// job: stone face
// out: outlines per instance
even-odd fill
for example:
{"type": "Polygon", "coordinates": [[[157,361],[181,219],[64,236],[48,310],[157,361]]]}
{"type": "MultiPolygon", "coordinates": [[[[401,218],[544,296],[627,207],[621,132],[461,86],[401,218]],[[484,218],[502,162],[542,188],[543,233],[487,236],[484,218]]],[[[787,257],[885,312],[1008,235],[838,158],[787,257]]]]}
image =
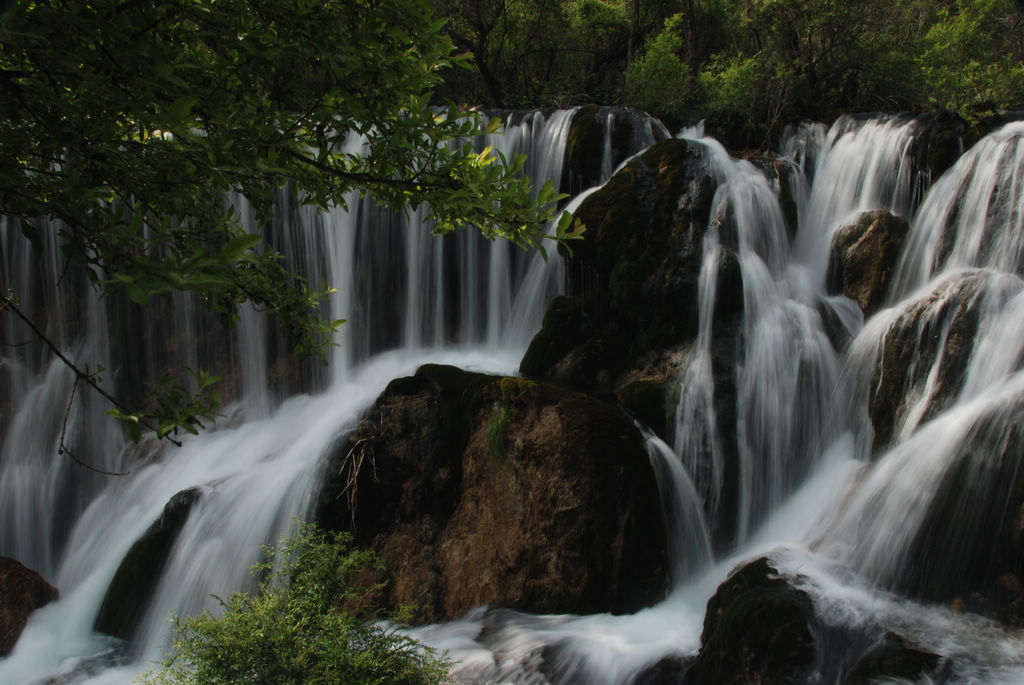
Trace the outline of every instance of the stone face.
{"type": "Polygon", "coordinates": [[[779,575],[769,559],[761,558],[744,566],[723,582],[708,603],[701,640],[702,646],[697,658],[686,674],[685,683],[692,685],[706,683],[767,684],[798,683],[807,682],[815,659],[814,613],[809,596],[779,575]]]}
{"type": "Polygon", "coordinates": [[[956,602],[962,607],[997,618],[1014,625],[1024,625],[1024,603],[1019,578],[1024,577],[1024,451],[1024,396],[993,408],[977,420],[951,459],[928,506],[927,513],[908,545],[905,564],[895,585],[897,590],[929,601],[956,602]]]}
{"type": "Polygon", "coordinates": [[[991,274],[979,272],[941,282],[931,293],[905,309],[890,325],[884,337],[880,358],[876,366],[869,397],[869,413],[875,433],[874,444],[876,451],[885,448],[901,430],[913,411],[919,411],[918,422],[926,421],[951,405],[963,385],[979,324],[979,311],[991,274]],[[923,409],[915,409],[923,401],[923,409]]]}
{"type": "Polygon", "coordinates": [[[455,368],[427,365],[413,377],[392,381],[356,431],[340,442],[329,467],[330,478],[321,497],[316,518],[324,526],[354,530],[357,542],[373,547],[382,557],[389,576],[386,605],[413,604],[418,623],[454,619],[473,607],[488,604],[545,612],[580,613],[633,611],[662,597],[668,579],[659,494],[642,437],[632,422],[616,405],[543,383],[464,372],[455,368]]]}
{"type": "Polygon", "coordinates": [[[95,630],[126,640],[131,639],[144,616],[166,565],[170,551],[187,520],[193,506],[200,496],[200,489],[194,488],[177,493],[166,505],[161,515],[131,547],[118,568],[107,590],[94,624],[95,630]]]}
{"type": "Polygon", "coordinates": [[[841,293],[857,302],[866,318],[876,312],[885,300],[890,279],[894,271],[899,254],[909,229],[907,221],[886,211],[873,211],[862,214],[854,223],[840,227],[833,236],[827,278],[828,289],[832,293],[841,293]]]}
{"type": "Polygon", "coordinates": [[[26,567],[16,560],[0,556],[0,657],[9,654],[20,636],[31,614],[36,610],[59,598],[59,591],[36,572],[26,567]]]}

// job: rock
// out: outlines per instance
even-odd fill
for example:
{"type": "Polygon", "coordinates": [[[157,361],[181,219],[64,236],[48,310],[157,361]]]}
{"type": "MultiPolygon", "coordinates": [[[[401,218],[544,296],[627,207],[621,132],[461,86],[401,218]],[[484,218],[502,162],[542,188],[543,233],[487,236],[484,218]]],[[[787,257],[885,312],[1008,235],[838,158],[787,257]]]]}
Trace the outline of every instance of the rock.
{"type": "Polygon", "coordinates": [[[588,227],[583,240],[574,244],[571,262],[580,261],[588,268],[570,268],[569,292],[589,294],[594,289],[599,306],[597,325],[604,326],[603,337],[616,344],[607,346],[608,366],[614,373],[653,347],[667,347],[693,338],[697,331],[696,306],[697,280],[699,276],[703,235],[706,228],[715,186],[702,148],[683,140],[669,140],[652,147],[613,177],[602,189],[586,198],[575,214],[588,227]],[[579,273],[591,275],[590,282],[573,282],[579,273]]]}
{"type": "Polygon", "coordinates": [[[26,624],[30,615],[36,610],[59,598],[59,590],[49,583],[37,572],[26,567],[16,560],[0,556],[0,656],[7,655],[12,651],[26,624]]]}
{"type": "Polygon", "coordinates": [[[959,602],[963,608],[997,618],[1014,626],[1024,625],[1024,603],[1018,578],[1024,577],[1024,455],[1020,448],[1024,441],[1024,396],[994,407],[976,421],[950,461],[928,505],[927,513],[907,546],[904,563],[894,588],[916,598],[947,603],[959,602]]]}
{"type": "Polygon", "coordinates": [[[932,182],[936,180],[957,161],[964,151],[963,138],[968,130],[968,123],[956,115],[948,112],[941,112],[921,117],[922,125],[914,141],[914,153],[915,165],[919,170],[927,171],[932,182]]]}
{"type": "Polygon", "coordinates": [[[692,657],[670,655],[662,658],[653,664],[641,670],[631,681],[631,685],[677,685],[685,682],[685,675],[693,661],[692,657]]]}
{"type": "Polygon", "coordinates": [[[544,383],[465,372],[453,367],[426,365],[412,377],[392,381],[355,431],[340,441],[328,466],[330,477],[320,497],[315,518],[323,526],[354,531],[356,541],[379,552],[390,578],[384,605],[415,605],[415,621],[423,623],[454,619],[473,607],[490,604],[542,612],[581,613],[634,611],[662,597],[667,585],[665,535],[657,486],[642,437],[629,417],[613,404],[544,383]]]}
{"type": "Polygon", "coordinates": [[[808,682],[816,658],[814,613],[809,596],[779,574],[768,559],[762,558],[745,565],[720,585],[716,593],[708,602],[701,642],[702,646],[696,660],[686,674],[685,682],[689,685],[703,684],[799,683],[808,682]]]}
{"type": "MultiPolygon", "coordinates": [[[[579,327],[557,351],[547,341],[559,336],[557,319],[538,334],[538,345],[551,352],[539,364],[533,350],[524,372],[536,378],[574,383],[576,379],[586,379],[609,394],[616,390],[623,375],[644,365],[651,355],[691,342],[698,332],[697,292],[702,256],[702,246],[716,185],[703,146],[683,140],[668,140],[653,146],[617,173],[603,188],[587,197],[575,214],[588,227],[582,240],[574,242],[568,264],[568,293],[578,311],[586,313],[588,333],[581,336],[579,327]]],[[[723,237],[723,257],[721,261],[715,311],[716,328],[724,328],[743,313],[742,278],[732,245],[723,237]]]]}
{"type": "Polygon", "coordinates": [[[923,676],[936,668],[940,660],[938,655],[919,648],[912,645],[898,635],[890,632],[885,634],[880,642],[876,645],[855,664],[843,681],[843,685],[872,685],[877,683],[898,681],[902,679],[915,682],[921,682],[923,676]]]}
{"type": "Polygon", "coordinates": [[[122,561],[108,587],[94,624],[95,630],[129,641],[144,617],[168,560],[168,556],[194,505],[200,496],[200,489],[192,488],[178,493],[169,500],[160,516],[132,546],[122,561]]]}
{"type": "Polygon", "coordinates": [[[905,426],[908,420],[916,421],[910,428],[932,417],[951,405],[962,387],[978,330],[980,306],[993,276],[985,272],[971,272],[937,284],[931,293],[911,304],[893,321],[885,335],[881,352],[871,384],[869,399],[869,413],[875,433],[874,446],[876,453],[884,449],[905,426]],[[939,367],[932,378],[933,368],[937,363],[939,367]]]}
{"type": "Polygon", "coordinates": [[[604,172],[604,153],[606,142],[610,145],[608,165],[612,171],[630,155],[646,147],[652,136],[656,140],[665,136],[658,126],[653,126],[649,115],[637,110],[588,105],[579,108],[573,116],[568,135],[562,179],[559,188],[564,192],[575,195],[600,183],[604,172]]]}
{"type": "Polygon", "coordinates": [[[829,292],[833,294],[841,293],[857,302],[866,318],[876,312],[884,302],[897,260],[909,229],[907,221],[886,211],[864,212],[854,223],[843,226],[833,236],[826,279],[829,292]]]}
{"type": "MultiPolygon", "coordinates": [[[[592,326],[586,313],[579,302],[564,296],[559,296],[552,300],[545,313],[541,330],[532,340],[521,362],[520,373],[528,377],[561,376],[554,367],[589,337],[592,332],[592,326]]],[[[584,378],[579,378],[577,384],[582,384],[586,382],[584,378]]],[[[584,365],[576,364],[576,368],[584,365]]]]}

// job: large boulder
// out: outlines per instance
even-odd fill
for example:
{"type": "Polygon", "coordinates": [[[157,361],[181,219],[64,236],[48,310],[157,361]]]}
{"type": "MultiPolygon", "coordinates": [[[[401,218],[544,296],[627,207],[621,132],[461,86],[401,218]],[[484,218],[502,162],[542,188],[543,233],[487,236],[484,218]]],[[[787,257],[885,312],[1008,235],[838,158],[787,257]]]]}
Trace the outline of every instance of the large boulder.
{"type": "Polygon", "coordinates": [[[353,530],[357,542],[377,550],[387,568],[388,585],[381,603],[388,606],[413,605],[417,623],[449,620],[485,603],[543,612],[631,612],[660,598],[667,587],[667,564],[660,498],[643,439],[633,422],[616,405],[543,383],[467,372],[452,367],[426,365],[412,377],[393,380],[358,427],[336,445],[316,513],[316,521],[327,528],[353,530]]]}
{"type": "Polygon", "coordinates": [[[922,494],[929,496],[927,511],[907,546],[894,588],[913,597],[948,603],[998,618],[1015,626],[1024,626],[1024,591],[1020,579],[1024,578],[1024,449],[1024,395],[1015,399],[994,403],[977,418],[965,436],[956,446],[934,490],[922,494]]]}
{"type": "Polygon", "coordinates": [[[866,318],[875,313],[882,305],[887,295],[889,282],[893,274],[899,254],[909,229],[906,220],[888,212],[879,210],[864,213],[853,222],[838,229],[833,236],[826,280],[830,293],[841,293],[857,302],[866,318]]]}
{"type": "MultiPolygon", "coordinates": [[[[703,241],[717,184],[704,147],[694,142],[672,139],[653,146],[618,172],[605,186],[585,199],[575,214],[588,227],[582,240],[572,242],[567,271],[569,296],[554,305],[523,361],[520,371],[529,377],[554,381],[612,395],[653,367],[662,369],[693,341],[698,331],[698,286],[703,254],[703,241]]],[[[716,337],[731,338],[736,335],[743,308],[742,279],[732,238],[723,231],[723,255],[719,265],[714,328],[716,337]]],[[[714,346],[715,350],[731,356],[735,342],[714,346]]],[[[722,368],[731,367],[731,359],[723,360],[722,368]]]]}
{"type": "MultiPolygon", "coordinates": [[[[689,362],[700,325],[700,282],[704,256],[704,243],[718,182],[707,147],[692,141],[676,139],[659,142],[621,168],[609,182],[582,202],[575,214],[587,227],[583,239],[572,243],[567,262],[567,296],[554,302],[524,358],[519,372],[528,377],[555,382],[616,400],[668,442],[673,443],[683,372],[689,362]]],[[[735,528],[733,502],[738,484],[736,360],[742,348],[744,300],[742,270],[737,256],[738,234],[732,213],[725,211],[713,221],[720,245],[717,269],[710,275],[716,279],[710,344],[715,427],[726,467],[720,484],[695,473],[695,485],[708,502],[711,489],[723,490],[713,523],[717,545],[729,545],[735,528]]],[[[693,457],[711,463],[711,454],[693,457]]]]}
{"type": "Polygon", "coordinates": [[[0,556],[0,657],[9,654],[20,636],[31,614],[36,610],[57,599],[59,595],[57,588],[50,584],[37,572],[26,567],[16,560],[0,556]]]}
{"type": "Polygon", "coordinates": [[[193,506],[200,496],[198,487],[178,492],[169,500],[160,516],[132,546],[122,561],[108,587],[94,623],[95,630],[126,640],[131,639],[149,607],[150,602],[166,565],[172,548],[187,520],[193,506]]]}
{"type": "Polygon", "coordinates": [[[667,137],[662,127],[647,114],[636,110],[592,105],[581,106],[573,116],[568,134],[562,178],[559,187],[562,191],[574,195],[600,183],[605,175],[622,163],[627,157],[641,150],[655,140],[667,137]]]}
{"type": "Polygon", "coordinates": [[[739,566],[720,586],[708,602],[699,654],[682,676],[674,675],[669,667],[683,664],[683,660],[669,656],[647,682],[698,684],[770,684],[832,682],[854,685],[925,676],[939,665],[940,657],[917,646],[902,636],[866,621],[859,625],[842,626],[818,617],[811,594],[801,587],[800,579],[779,571],[776,561],[763,557],[739,566]]]}
{"type": "Polygon", "coordinates": [[[931,292],[906,306],[893,320],[885,333],[872,381],[868,400],[870,416],[874,430],[874,447],[877,452],[889,445],[901,432],[910,431],[950,406],[962,388],[978,331],[981,311],[987,297],[998,296],[1002,289],[990,287],[991,280],[999,277],[987,272],[968,272],[938,283],[931,292]]]}
{"type": "Polygon", "coordinates": [[[816,656],[815,617],[810,597],[779,573],[767,558],[761,558],[742,567],[721,584],[716,593],[708,602],[699,655],[685,675],[687,685],[707,684],[798,683],[809,682],[816,656]]]}

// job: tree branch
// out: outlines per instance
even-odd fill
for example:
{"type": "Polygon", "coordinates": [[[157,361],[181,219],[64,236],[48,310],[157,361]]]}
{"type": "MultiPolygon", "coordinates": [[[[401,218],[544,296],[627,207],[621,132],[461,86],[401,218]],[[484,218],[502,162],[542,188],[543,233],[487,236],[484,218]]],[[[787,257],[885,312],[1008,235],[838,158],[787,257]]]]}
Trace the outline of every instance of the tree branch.
{"type": "MultiPolygon", "coordinates": [[[[13,303],[13,294],[6,294],[4,298],[4,303],[0,310],[9,309],[30,328],[33,332],[76,376],[76,386],[79,379],[83,380],[105,399],[117,408],[126,413],[131,413],[130,409],[124,405],[111,394],[100,386],[93,375],[81,370],[66,356],[61,351],[30,318],[13,303]]],[[[156,432],[156,427],[141,419],[140,424],[152,431],[156,432]]],[[[177,446],[182,446],[181,442],[167,436],[168,440],[177,446]]]]}

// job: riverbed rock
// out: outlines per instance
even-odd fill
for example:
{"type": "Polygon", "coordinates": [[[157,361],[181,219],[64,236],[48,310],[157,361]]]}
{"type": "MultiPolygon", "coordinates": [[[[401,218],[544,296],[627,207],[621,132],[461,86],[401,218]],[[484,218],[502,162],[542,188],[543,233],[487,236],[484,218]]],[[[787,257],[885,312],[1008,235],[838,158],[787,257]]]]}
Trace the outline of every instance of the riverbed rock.
{"type": "Polygon", "coordinates": [[[996,275],[983,271],[965,273],[937,284],[931,292],[909,305],[893,320],[885,334],[869,395],[869,413],[874,429],[874,450],[879,452],[892,442],[899,432],[915,426],[933,417],[950,406],[962,388],[979,325],[979,313],[986,297],[998,296],[1000,289],[991,286],[996,275]]]}
{"type": "Polygon", "coordinates": [[[899,254],[909,229],[906,219],[880,210],[863,213],[857,220],[838,229],[833,236],[826,280],[830,294],[841,293],[857,302],[866,318],[875,313],[884,302],[899,254]]]}
{"type": "Polygon", "coordinates": [[[808,682],[816,655],[813,605],[808,594],[779,574],[772,562],[766,558],[761,558],[743,566],[722,583],[708,603],[698,657],[685,675],[686,685],[710,684],[795,683],[808,682]]]}
{"type": "Polygon", "coordinates": [[[58,589],[45,580],[40,574],[17,561],[6,557],[0,557],[0,657],[9,654],[20,636],[31,614],[36,610],[55,600],[59,597],[58,589]]]}
{"type": "Polygon", "coordinates": [[[997,618],[1014,626],[1024,625],[1024,596],[1019,578],[1024,578],[1024,449],[1024,395],[994,404],[977,419],[950,459],[928,501],[926,514],[910,540],[894,589],[925,600],[942,602],[997,618]]]}
{"type": "Polygon", "coordinates": [[[172,548],[201,494],[199,488],[192,488],[178,493],[169,500],[160,516],[132,546],[122,561],[108,587],[94,623],[95,630],[126,640],[130,640],[146,613],[169,557],[172,548]]]}
{"type": "Polygon", "coordinates": [[[559,187],[561,191],[575,195],[601,182],[604,163],[604,153],[607,142],[609,154],[608,165],[613,170],[630,155],[642,149],[650,138],[661,139],[667,137],[663,130],[645,113],[632,109],[601,106],[591,104],[580,107],[573,116],[567,139],[562,179],[559,187]]]}
{"type": "Polygon", "coordinates": [[[411,377],[394,380],[367,413],[358,428],[338,442],[328,465],[329,477],[317,506],[316,520],[325,527],[354,531],[356,542],[374,548],[385,563],[389,581],[383,605],[414,605],[416,622],[448,621],[477,606],[487,604],[558,613],[630,612],[659,599],[667,587],[667,560],[659,494],[642,437],[629,417],[616,405],[545,383],[466,372],[453,367],[426,365],[411,377]]]}

